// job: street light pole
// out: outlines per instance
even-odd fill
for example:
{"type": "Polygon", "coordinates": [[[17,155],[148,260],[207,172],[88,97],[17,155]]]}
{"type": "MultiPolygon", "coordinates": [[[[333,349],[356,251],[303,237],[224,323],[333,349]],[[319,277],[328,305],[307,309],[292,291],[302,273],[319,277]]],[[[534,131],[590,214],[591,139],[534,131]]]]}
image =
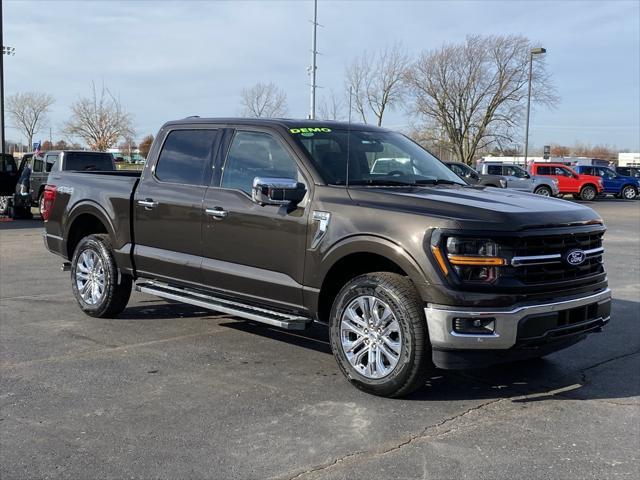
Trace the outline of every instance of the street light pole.
{"type": "Polygon", "coordinates": [[[537,48],[533,48],[530,52],[529,59],[528,86],[527,105],[525,135],[524,162],[526,168],[527,163],[528,151],[529,130],[530,112],[531,95],[532,79],[532,66],[533,56],[538,54],[542,54],[546,53],[546,49],[541,47],[537,48]]]}

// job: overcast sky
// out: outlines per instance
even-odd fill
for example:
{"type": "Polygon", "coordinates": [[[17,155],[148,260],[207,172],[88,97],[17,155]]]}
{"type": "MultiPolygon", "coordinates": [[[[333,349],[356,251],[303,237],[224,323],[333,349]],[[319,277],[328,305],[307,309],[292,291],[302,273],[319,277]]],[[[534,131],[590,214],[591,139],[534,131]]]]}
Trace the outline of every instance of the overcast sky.
{"type": "MultiPolygon", "coordinates": [[[[287,91],[290,116],[304,118],[308,113],[308,80],[306,69],[310,62],[312,1],[308,0],[220,1],[4,1],[4,44],[17,48],[15,57],[5,57],[5,94],[27,91],[40,91],[52,94],[57,100],[50,115],[54,141],[61,137],[62,124],[69,116],[69,105],[80,96],[88,94],[93,81],[105,84],[134,116],[137,138],[156,131],[165,121],[190,115],[226,116],[239,114],[240,89],[260,81],[273,81],[287,91]]],[[[547,60],[562,100],[556,110],[534,109],[531,121],[531,140],[535,146],[554,143],[571,145],[579,141],[640,151],[640,1],[470,1],[338,1],[320,0],[318,49],[322,52],[318,66],[319,96],[331,89],[341,91],[345,64],[365,50],[371,51],[400,40],[413,54],[451,42],[462,42],[467,34],[523,34],[548,49],[547,60]]],[[[393,111],[385,119],[386,126],[402,129],[410,122],[404,111],[393,111]]],[[[9,128],[7,139],[20,139],[18,132],[9,128]]],[[[44,141],[49,137],[48,129],[36,136],[44,141]]]]}

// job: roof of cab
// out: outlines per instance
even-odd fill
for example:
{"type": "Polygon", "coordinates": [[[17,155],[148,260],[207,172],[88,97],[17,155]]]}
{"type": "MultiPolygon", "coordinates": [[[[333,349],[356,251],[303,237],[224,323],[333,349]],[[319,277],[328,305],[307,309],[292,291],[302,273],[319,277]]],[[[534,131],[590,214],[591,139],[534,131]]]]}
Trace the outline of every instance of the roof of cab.
{"type": "Polygon", "coordinates": [[[195,116],[191,116],[183,119],[169,121],[165,123],[163,127],[168,126],[190,124],[208,124],[231,125],[264,126],[279,126],[286,129],[297,128],[319,128],[323,127],[344,130],[350,129],[360,131],[366,130],[373,131],[388,131],[390,130],[367,124],[354,123],[335,121],[329,121],[302,119],[276,118],[203,118],[195,116]]]}

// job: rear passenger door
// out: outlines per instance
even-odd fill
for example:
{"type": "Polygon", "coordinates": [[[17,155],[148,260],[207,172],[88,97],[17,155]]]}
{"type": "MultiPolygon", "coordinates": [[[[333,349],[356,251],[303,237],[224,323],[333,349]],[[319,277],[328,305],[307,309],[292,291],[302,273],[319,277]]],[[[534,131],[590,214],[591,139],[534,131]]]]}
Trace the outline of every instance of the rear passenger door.
{"type": "Polygon", "coordinates": [[[312,183],[303,171],[293,150],[276,132],[257,129],[241,129],[234,131],[229,131],[225,157],[219,173],[208,190],[204,202],[205,218],[203,226],[203,260],[202,269],[204,282],[210,287],[244,297],[248,302],[273,303],[284,308],[298,309],[302,307],[302,287],[307,227],[312,183]],[[297,206],[259,205],[252,200],[251,191],[254,177],[283,178],[294,179],[305,184],[307,191],[305,198],[297,206]]]}
{"type": "Polygon", "coordinates": [[[142,276],[187,284],[200,284],[202,280],[200,269],[202,254],[201,234],[203,215],[203,199],[211,177],[213,160],[218,140],[218,130],[214,128],[182,127],[163,132],[164,139],[155,164],[144,171],[134,199],[134,233],[135,243],[134,258],[137,271],[142,276]]]}
{"type": "Polygon", "coordinates": [[[507,182],[507,187],[523,191],[527,191],[529,192],[533,190],[533,182],[531,178],[526,175],[524,171],[509,165],[502,166],[503,174],[506,178],[507,182]]]}

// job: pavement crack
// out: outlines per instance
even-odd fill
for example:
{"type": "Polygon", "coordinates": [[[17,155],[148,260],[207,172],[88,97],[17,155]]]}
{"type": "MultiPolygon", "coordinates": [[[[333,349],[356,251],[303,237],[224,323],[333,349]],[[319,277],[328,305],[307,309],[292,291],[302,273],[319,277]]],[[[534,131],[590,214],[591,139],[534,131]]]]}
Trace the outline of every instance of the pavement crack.
{"type": "Polygon", "coordinates": [[[586,372],[593,369],[608,363],[628,357],[634,356],[635,355],[640,354],[640,349],[632,352],[624,354],[619,355],[599,362],[595,364],[585,368],[579,370],[580,377],[582,382],[585,383],[587,382],[587,377],[586,372]]]}
{"type": "Polygon", "coordinates": [[[483,409],[488,406],[509,399],[505,398],[497,398],[472,407],[454,416],[448,417],[437,423],[428,426],[418,433],[412,435],[397,443],[395,443],[382,450],[370,450],[353,452],[337,458],[331,462],[313,467],[298,473],[292,477],[288,477],[288,480],[295,480],[314,473],[328,470],[338,465],[360,457],[379,457],[401,449],[419,440],[430,438],[437,438],[455,431],[457,427],[454,425],[442,431],[439,431],[442,427],[458,421],[468,415],[483,409]]]}

